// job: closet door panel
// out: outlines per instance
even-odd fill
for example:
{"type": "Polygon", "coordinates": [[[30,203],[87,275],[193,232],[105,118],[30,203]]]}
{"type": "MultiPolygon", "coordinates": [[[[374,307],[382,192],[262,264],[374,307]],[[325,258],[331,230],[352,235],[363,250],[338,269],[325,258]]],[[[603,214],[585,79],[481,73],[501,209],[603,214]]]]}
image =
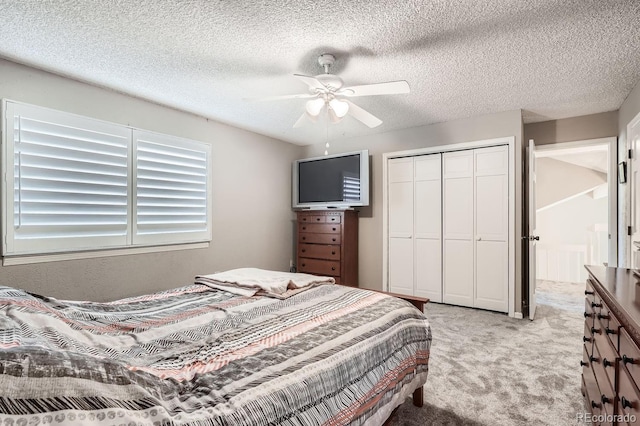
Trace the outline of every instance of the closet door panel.
{"type": "Polygon", "coordinates": [[[508,174],[508,146],[497,146],[499,147],[483,148],[474,149],[475,159],[474,163],[475,165],[475,175],[480,176],[485,175],[508,174]]]}
{"type": "Polygon", "coordinates": [[[441,222],[442,211],[441,194],[441,154],[415,157],[414,170],[415,170],[414,181],[415,207],[414,223],[415,253],[415,295],[429,298],[435,302],[442,302],[442,254],[441,235],[442,231],[441,222]]]}
{"type": "Polygon", "coordinates": [[[466,306],[473,306],[474,272],[474,218],[473,151],[462,151],[442,154],[443,170],[443,302],[466,306]]]}
{"type": "Polygon", "coordinates": [[[445,303],[473,307],[474,254],[473,256],[474,247],[472,241],[444,240],[444,277],[443,300],[445,303]]]}
{"type": "Polygon", "coordinates": [[[474,306],[480,308],[503,312],[508,312],[508,246],[506,242],[486,241],[478,241],[476,249],[476,290],[474,306]]]}
{"type": "Polygon", "coordinates": [[[415,295],[428,298],[434,302],[442,302],[442,247],[440,239],[416,239],[415,243],[416,263],[416,282],[415,295]]]}
{"type": "Polygon", "coordinates": [[[443,221],[444,225],[443,234],[443,239],[454,239],[471,240],[473,236],[473,179],[469,177],[467,178],[445,178],[443,188],[444,194],[444,212],[443,221]]]}
{"type": "Polygon", "coordinates": [[[407,238],[389,238],[389,275],[388,279],[389,285],[389,291],[401,294],[409,295],[413,295],[413,283],[414,279],[413,274],[413,239],[409,237],[407,238]]]}
{"type": "Polygon", "coordinates": [[[421,238],[441,239],[441,183],[439,179],[431,181],[415,181],[415,235],[421,238]]]}
{"type": "Polygon", "coordinates": [[[413,157],[388,160],[388,215],[389,219],[388,266],[388,276],[389,290],[396,293],[413,295],[413,260],[414,256],[413,249],[413,211],[414,207],[413,184],[413,157]]]}
{"type": "Polygon", "coordinates": [[[475,219],[476,237],[480,237],[483,240],[507,241],[508,223],[507,191],[508,179],[506,175],[500,175],[498,176],[480,176],[476,177],[475,188],[476,201],[475,206],[476,214],[475,219]]]}
{"type": "Polygon", "coordinates": [[[475,168],[474,172],[475,178],[474,205],[476,213],[475,218],[475,265],[476,265],[474,306],[495,311],[508,312],[508,151],[507,147],[482,148],[475,150],[475,168]]]}
{"type": "Polygon", "coordinates": [[[413,182],[407,182],[389,183],[389,235],[391,238],[396,237],[400,237],[404,238],[409,237],[413,234],[413,182]]]}

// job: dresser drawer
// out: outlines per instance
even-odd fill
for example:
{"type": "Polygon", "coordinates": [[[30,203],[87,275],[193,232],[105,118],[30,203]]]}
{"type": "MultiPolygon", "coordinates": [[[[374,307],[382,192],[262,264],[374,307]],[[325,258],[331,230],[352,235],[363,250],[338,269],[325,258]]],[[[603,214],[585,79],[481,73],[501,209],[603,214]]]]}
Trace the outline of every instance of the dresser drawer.
{"type": "Polygon", "coordinates": [[[597,339],[593,348],[593,353],[591,365],[597,382],[598,390],[598,395],[590,396],[601,403],[600,409],[602,413],[613,414],[615,397],[614,389],[609,377],[609,371],[613,372],[615,378],[615,363],[611,366],[607,367],[608,372],[603,365],[603,355],[600,353],[597,339]]]}
{"type": "Polygon", "coordinates": [[[589,356],[593,354],[592,353],[593,341],[594,341],[593,336],[591,333],[591,328],[592,326],[587,322],[585,322],[584,327],[584,331],[583,342],[589,356]]]}
{"type": "Polygon", "coordinates": [[[333,245],[307,244],[300,244],[299,247],[300,256],[307,258],[314,258],[332,260],[340,260],[340,247],[333,245]]]}
{"type": "Polygon", "coordinates": [[[310,215],[300,215],[298,220],[302,223],[325,223],[327,217],[324,215],[314,215],[308,214],[310,215]]]}
{"type": "Polygon", "coordinates": [[[631,422],[631,416],[635,416],[636,420],[640,418],[640,392],[629,375],[628,371],[623,367],[621,367],[619,373],[619,390],[618,413],[624,416],[626,415],[626,420],[617,424],[636,424],[635,422],[631,422]]]}
{"type": "Polygon", "coordinates": [[[318,233],[340,233],[341,229],[339,224],[306,224],[302,223],[304,224],[299,224],[299,232],[318,233]]]}
{"type": "MultiPolygon", "coordinates": [[[[615,383],[615,378],[617,355],[608,338],[603,334],[594,334],[594,345],[593,354],[595,359],[594,366],[594,371],[596,374],[596,378],[600,386],[601,390],[603,390],[602,381],[606,380],[600,376],[600,372],[604,373],[607,377],[611,390],[610,394],[613,395],[613,391],[615,383]],[[595,354],[597,350],[598,355],[595,354]]],[[[611,396],[608,393],[607,396],[611,396]]]]}
{"type": "Polygon", "coordinates": [[[340,223],[342,222],[340,214],[325,214],[323,215],[319,214],[299,214],[298,220],[302,223],[340,223]]]}
{"type": "Polygon", "coordinates": [[[316,274],[328,276],[340,276],[340,261],[323,260],[304,258],[300,258],[299,272],[316,274]]]}
{"type": "Polygon", "coordinates": [[[589,323],[592,327],[595,316],[594,311],[591,305],[593,303],[593,299],[589,298],[585,298],[585,304],[584,313],[585,321],[589,323]]]}
{"type": "Polygon", "coordinates": [[[332,215],[327,215],[326,218],[326,222],[329,223],[341,223],[341,215],[334,214],[332,215]]]}
{"type": "Polygon", "coordinates": [[[586,347],[583,347],[583,367],[582,371],[586,394],[585,396],[588,409],[595,415],[599,414],[601,405],[599,392],[597,383],[593,372],[589,354],[588,355],[586,347]]]}
{"type": "Polygon", "coordinates": [[[611,315],[608,321],[608,325],[604,328],[605,334],[609,337],[610,342],[618,353],[619,347],[619,338],[621,327],[619,323],[613,315],[611,315]]]}
{"type": "Polygon", "coordinates": [[[339,245],[341,242],[341,238],[340,234],[324,234],[308,233],[300,232],[298,242],[300,243],[323,244],[335,244],[339,245]]]}
{"type": "Polygon", "coordinates": [[[619,340],[620,347],[619,352],[621,360],[620,363],[625,366],[632,377],[636,378],[636,380],[640,380],[640,351],[626,331],[627,330],[621,329],[620,332],[619,340]]]}

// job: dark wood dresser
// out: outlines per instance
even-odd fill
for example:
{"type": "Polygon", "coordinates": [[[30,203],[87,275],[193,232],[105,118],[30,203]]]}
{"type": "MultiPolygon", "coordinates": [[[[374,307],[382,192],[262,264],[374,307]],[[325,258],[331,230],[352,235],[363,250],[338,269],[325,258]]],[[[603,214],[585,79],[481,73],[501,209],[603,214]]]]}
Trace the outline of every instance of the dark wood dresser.
{"type": "Polygon", "coordinates": [[[634,274],[632,270],[600,266],[586,266],[589,275],[585,292],[585,313],[584,340],[582,367],[582,392],[585,398],[587,408],[593,416],[594,424],[630,425],[640,423],[640,331],[640,278],[634,274]]]}
{"type": "Polygon", "coordinates": [[[337,283],[352,286],[358,286],[358,212],[354,210],[306,210],[297,212],[297,271],[305,273],[334,277],[337,283]]]}

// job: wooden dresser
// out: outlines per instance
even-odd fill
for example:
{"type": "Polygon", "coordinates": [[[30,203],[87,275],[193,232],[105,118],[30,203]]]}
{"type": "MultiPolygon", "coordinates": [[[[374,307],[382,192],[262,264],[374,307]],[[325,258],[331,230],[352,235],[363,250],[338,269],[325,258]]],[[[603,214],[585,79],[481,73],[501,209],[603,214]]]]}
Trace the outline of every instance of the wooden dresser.
{"type": "Polygon", "coordinates": [[[297,271],[300,272],[334,277],[337,283],[352,286],[358,286],[358,212],[354,210],[306,210],[297,212],[297,271]]]}
{"type": "Polygon", "coordinates": [[[582,392],[585,398],[587,408],[591,413],[594,424],[628,425],[640,423],[640,281],[632,270],[599,266],[586,266],[589,275],[585,292],[585,315],[583,358],[581,362],[582,367],[582,392]]]}

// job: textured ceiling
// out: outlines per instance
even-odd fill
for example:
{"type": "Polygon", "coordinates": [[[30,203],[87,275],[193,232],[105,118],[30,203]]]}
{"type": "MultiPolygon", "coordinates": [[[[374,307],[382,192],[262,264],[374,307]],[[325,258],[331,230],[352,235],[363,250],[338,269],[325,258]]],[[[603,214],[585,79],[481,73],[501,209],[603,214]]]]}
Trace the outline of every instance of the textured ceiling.
{"type": "Polygon", "coordinates": [[[0,0],[0,57],[105,87],[301,145],[342,138],[363,135],[521,108],[526,123],[617,110],[640,77],[640,0],[624,0],[346,1],[291,0],[275,2],[255,1],[159,0],[0,0]],[[333,53],[338,59],[332,71],[340,75],[348,86],[404,79],[411,86],[411,94],[353,98],[354,102],[384,120],[382,125],[372,130],[349,116],[337,124],[326,126],[322,122],[295,129],[291,127],[303,111],[304,100],[297,99],[260,103],[245,102],[242,98],[306,92],[306,87],[291,74],[319,75],[318,54],[333,53]]]}

